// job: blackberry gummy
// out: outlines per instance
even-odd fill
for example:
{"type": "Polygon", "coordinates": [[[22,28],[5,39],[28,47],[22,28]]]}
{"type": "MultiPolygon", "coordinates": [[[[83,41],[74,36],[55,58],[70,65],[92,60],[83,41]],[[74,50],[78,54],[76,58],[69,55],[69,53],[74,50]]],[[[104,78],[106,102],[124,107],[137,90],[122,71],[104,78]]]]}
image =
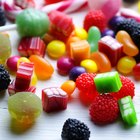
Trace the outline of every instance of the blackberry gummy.
{"type": "Polygon", "coordinates": [[[3,10],[0,6],[0,26],[4,26],[6,23],[6,18],[3,10]]]}
{"type": "Polygon", "coordinates": [[[8,72],[4,67],[3,65],[0,65],[0,91],[4,90],[8,88],[8,84],[9,86],[11,79],[10,81],[10,76],[8,72]]]}
{"type": "Polygon", "coordinates": [[[71,118],[67,119],[63,126],[62,132],[61,134],[62,140],[89,140],[90,134],[89,128],[82,122],[78,121],[80,120],[74,119],[69,119],[71,118]]]}

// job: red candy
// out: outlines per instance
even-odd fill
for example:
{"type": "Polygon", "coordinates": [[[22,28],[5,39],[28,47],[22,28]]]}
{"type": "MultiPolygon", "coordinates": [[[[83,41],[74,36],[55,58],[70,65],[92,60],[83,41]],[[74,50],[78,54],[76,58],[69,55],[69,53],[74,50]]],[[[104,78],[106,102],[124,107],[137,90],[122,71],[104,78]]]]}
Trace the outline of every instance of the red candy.
{"type": "Polygon", "coordinates": [[[44,111],[49,113],[50,112],[61,110],[63,110],[67,108],[67,105],[68,97],[67,93],[60,88],[58,87],[49,87],[51,88],[46,88],[42,90],[42,101],[43,109],[44,111]]]}
{"type": "Polygon", "coordinates": [[[133,74],[136,80],[140,80],[140,63],[139,63],[135,65],[133,69],[133,74]]]}
{"type": "Polygon", "coordinates": [[[42,57],[44,57],[45,53],[46,46],[44,42],[42,42],[44,41],[39,38],[41,37],[33,37],[29,38],[22,38],[20,42],[18,47],[18,51],[22,56],[26,56],[27,57],[33,55],[33,54],[38,55],[42,57]]]}
{"type": "Polygon", "coordinates": [[[43,0],[47,3],[45,4],[51,4],[56,3],[64,0],[43,0]]]}
{"type": "Polygon", "coordinates": [[[98,43],[99,45],[99,51],[103,52],[108,57],[110,61],[112,66],[116,66],[117,63],[119,59],[122,55],[123,53],[122,54],[123,50],[123,45],[121,44],[115,39],[110,36],[106,36],[102,38],[101,38],[98,43]]]}

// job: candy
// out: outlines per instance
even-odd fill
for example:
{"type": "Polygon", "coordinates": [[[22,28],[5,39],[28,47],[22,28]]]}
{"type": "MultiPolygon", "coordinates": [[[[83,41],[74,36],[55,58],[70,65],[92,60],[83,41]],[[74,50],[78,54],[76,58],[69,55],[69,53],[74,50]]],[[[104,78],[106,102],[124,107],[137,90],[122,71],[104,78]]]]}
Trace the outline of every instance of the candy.
{"type": "Polygon", "coordinates": [[[17,29],[19,33],[22,37],[27,36],[41,36],[47,32],[49,27],[49,22],[48,18],[46,14],[40,11],[33,9],[27,9],[25,10],[19,14],[16,18],[17,29]]]}
{"type": "Polygon", "coordinates": [[[17,63],[20,58],[20,56],[12,56],[8,58],[6,64],[9,70],[13,71],[14,72],[18,71],[17,70],[17,63]]]}
{"type": "Polygon", "coordinates": [[[79,40],[81,41],[77,41],[70,44],[71,52],[71,58],[73,58],[75,62],[75,63],[79,64],[82,60],[87,59],[90,57],[90,47],[89,43],[85,40],[79,40]]]}
{"type": "Polygon", "coordinates": [[[95,73],[99,70],[98,69],[96,62],[90,59],[84,59],[86,60],[82,60],[80,64],[80,66],[84,67],[88,73],[95,73]]]}
{"type": "Polygon", "coordinates": [[[69,79],[75,81],[76,81],[76,78],[83,73],[87,73],[86,72],[85,68],[84,68],[80,66],[76,66],[72,68],[69,73],[69,79]]]}
{"type": "Polygon", "coordinates": [[[136,64],[133,68],[133,74],[136,80],[140,80],[140,63],[136,64]]]}
{"type": "Polygon", "coordinates": [[[6,19],[4,11],[0,6],[0,26],[4,26],[6,23],[6,19]]]}
{"type": "Polygon", "coordinates": [[[29,88],[31,80],[31,79],[33,72],[34,64],[33,63],[21,62],[18,68],[16,75],[15,85],[15,89],[20,91],[24,91],[29,88]]]}
{"type": "Polygon", "coordinates": [[[30,62],[30,60],[28,58],[24,57],[20,57],[17,62],[17,68],[21,62],[30,62]]]}
{"type": "Polygon", "coordinates": [[[100,51],[106,54],[106,55],[109,59],[111,63],[112,66],[115,66],[116,65],[118,60],[119,60],[122,55],[123,45],[120,43],[115,39],[110,36],[106,36],[102,38],[99,40],[99,51],[100,51]]]}
{"type": "Polygon", "coordinates": [[[3,64],[4,65],[6,61],[9,57],[11,54],[11,44],[10,39],[8,34],[0,33],[0,64],[3,64]]]}
{"type": "Polygon", "coordinates": [[[64,55],[66,51],[66,47],[64,43],[62,41],[56,40],[54,40],[50,42],[47,46],[47,47],[46,51],[48,55],[52,58],[57,59],[64,55]]]}
{"type": "Polygon", "coordinates": [[[98,75],[94,78],[94,80],[96,87],[97,91],[101,93],[114,92],[115,92],[119,91],[122,85],[118,72],[114,71],[116,72],[109,72],[100,74],[96,74],[98,75]]]}
{"type": "Polygon", "coordinates": [[[42,111],[42,107],[40,98],[36,95],[29,92],[19,92],[12,96],[9,96],[8,101],[8,110],[12,118],[16,120],[18,122],[25,125],[32,124],[35,120],[38,116],[39,117],[42,111]]]}
{"type": "Polygon", "coordinates": [[[109,29],[105,29],[101,34],[102,37],[106,36],[110,36],[115,37],[115,32],[113,30],[109,29]]]}
{"type": "Polygon", "coordinates": [[[127,96],[123,98],[118,101],[121,114],[122,118],[125,123],[129,125],[133,125],[137,123],[137,118],[134,106],[132,101],[131,96],[127,96]]]}
{"type": "Polygon", "coordinates": [[[18,46],[18,51],[20,54],[20,55],[28,57],[28,56],[33,55],[33,54],[38,55],[42,57],[44,57],[45,53],[46,46],[44,42],[42,42],[44,41],[39,38],[41,37],[29,37],[31,38],[27,37],[29,38],[25,37],[27,38],[22,38],[18,46]]]}
{"type": "Polygon", "coordinates": [[[68,57],[65,56],[60,58],[57,60],[57,68],[59,73],[63,75],[67,75],[69,72],[74,66],[74,60],[68,57]]]}
{"type": "Polygon", "coordinates": [[[45,0],[46,4],[50,4],[55,3],[62,1],[63,0],[45,0]]]}
{"type": "Polygon", "coordinates": [[[91,9],[100,10],[105,14],[107,22],[108,21],[112,18],[112,17],[116,15],[116,14],[119,10],[121,6],[121,0],[115,0],[117,1],[111,0],[99,0],[101,1],[97,0],[88,0],[88,4],[90,8],[91,9]]]}
{"type": "Polygon", "coordinates": [[[43,35],[42,39],[45,43],[46,45],[50,42],[54,40],[55,40],[54,36],[50,35],[52,34],[47,33],[43,35]]]}
{"type": "Polygon", "coordinates": [[[138,54],[139,52],[139,50],[137,46],[135,45],[130,36],[126,31],[120,31],[116,34],[116,38],[122,45],[123,43],[123,51],[126,55],[130,56],[134,56],[138,54]]]}
{"type": "Polygon", "coordinates": [[[96,52],[98,49],[98,41],[100,40],[101,36],[100,30],[96,27],[94,26],[92,27],[90,27],[88,31],[88,36],[87,40],[90,45],[90,50],[91,54],[92,52],[96,52]]]}
{"type": "Polygon", "coordinates": [[[48,113],[51,112],[61,110],[65,110],[67,108],[67,104],[68,98],[67,93],[60,88],[56,87],[49,87],[51,88],[46,88],[42,90],[42,100],[43,110],[48,113]]]}
{"type": "Polygon", "coordinates": [[[101,72],[107,72],[111,71],[111,65],[110,61],[106,55],[104,53],[100,52],[93,52],[91,55],[90,60],[91,58],[94,62],[95,60],[95,62],[97,65],[99,72],[103,73],[101,72]]]}
{"type": "Polygon", "coordinates": [[[66,92],[69,97],[74,91],[76,87],[76,86],[75,82],[71,80],[68,80],[66,81],[62,84],[60,88],[66,92]]]}
{"type": "Polygon", "coordinates": [[[130,74],[132,72],[133,68],[136,64],[136,62],[134,58],[129,56],[125,56],[121,58],[120,58],[117,64],[117,69],[120,73],[125,74],[130,74]]]}
{"type": "Polygon", "coordinates": [[[54,71],[54,69],[50,63],[48,61],[37,55],[31,55],[29,58],[30,61],[34,63],[35,68],[35,72],[37,76],[37,78],[41,80],[45,80],[51,77],[54,71]]]}

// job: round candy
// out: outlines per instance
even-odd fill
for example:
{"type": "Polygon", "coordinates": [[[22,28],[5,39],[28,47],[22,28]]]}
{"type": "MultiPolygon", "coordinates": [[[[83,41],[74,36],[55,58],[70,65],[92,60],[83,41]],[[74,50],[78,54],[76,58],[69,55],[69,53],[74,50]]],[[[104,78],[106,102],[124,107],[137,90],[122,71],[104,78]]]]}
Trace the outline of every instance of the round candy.
{"type": "Polygon", "coordinates": [[[8,69],[14,72],[18,71],[17,70],[17,63],[20,58],[20,56],[12,56],[10,57],[9,57],[7,61],[7,65],[8,69]]]}
{"type": "Polygon", "coordinates": [[[80,64],[80,66],[84,67],[88,73],[96,73],[98,70],[97,64],[95,63],[96,62],[90,59],[84,59],[86,60],[82,60],[80,64]]]}
{"type": "Polygon", "coordinates": [[[115,37],[115,32],[113,30],[109,29],[105,29],[101,34],[102,38],[104,36],[110,36],[115,37]]]}
{"type": "Polygon", "coordinates": [[[69,79],[75,81],[76,81],[76,78],[83,73],[86,73],[86,69],[84,67],[78,66],[76,66],[72,68],[69,73],[69,79]]]}
{"type": "Polygon", "coordinates": [[[17,68],[21,62],[30,62],[30,60],[28,58],[24,57],[20,57],[17,62],[17,68]]]}
{"type": "Polygon", "coordinates": [[[45,34],[48,30],[49,26],[49,20],[47,14],[44,13],[38,10],[34,9],[27,9],[25,10],[19,14],[16,18],[17,29],[19,33],[22,37],[27,36],[41,36],[45,34]]]}
{"type": "Polygon", "coordinates": [[[74,91],[76,87],[76,85],[74,81],[70,80],[67,80],[69,81],[65,81],[61,86],[61,90],[62,89],[70,96],[74,91]]]}
{"type": "Polygon", "coordinates": [[[47,46],[47,49],[46,50],[49,56],[55,59],[59,58],[65,54],[66,50],[65,44],[61,41],[57,40],[55,40],[51,41],[47,46]]]}
{"type": "Polygon", "coordinates": [[[134,58],[132,57],[127,56],[123,57],[118,61],[117,66],[118,71],[122,73],[123,74],[127,74],[131,73],[133,69],[136,64],[136,62],[134,58]]]}
{"type": "Polygon", "coordinates": [[[34,122],[37,117],[39,117],[42,111],[42,104],[40,99],[37,95],[33,94],[30,92],[19,92],[15,94],[16,95],[9,96],[8,101],[8,110],[12,118],[16,119],[19,122],[25,124],[30,124],[34,122]]]}
{"type": "Polygon", "coordinates": [[[57,60],[57,64],[58,72],[63,75],[64,73],[64,75],[69,73],[69,72],[74,66],[74,60],[69,57],[62,57],[57,60]]]}

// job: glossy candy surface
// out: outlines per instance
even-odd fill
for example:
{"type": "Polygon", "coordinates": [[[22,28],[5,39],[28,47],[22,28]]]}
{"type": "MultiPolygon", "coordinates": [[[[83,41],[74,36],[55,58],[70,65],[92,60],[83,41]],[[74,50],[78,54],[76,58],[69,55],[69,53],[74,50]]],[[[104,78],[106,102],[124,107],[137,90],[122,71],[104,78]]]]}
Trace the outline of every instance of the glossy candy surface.
{"type": "Polygon", "coordinates": [[[111,71],[111,65],[110,61],[106,55],[104,53],[100,52],[94,52],[92,53],[90,58],[94,61],[96,62],[99,72],[107,72],[111,71]]]}
{"type": "Polygon", "coordinates": [[[34,62],[35,72],[36,74],[38,79],[43,80],[45,80],[51,77],[54,71],[54,69],[50,63],[48,61],[37,55],[31,55],[29,58],[29,59],[33,64],[34,62]]]}
{"type": "Polygon", "coordinates": [[[12,96],[9,96],[8,101],[8,110],[12,118],[13,118],[19,122],[23,124],[30,124],[34,122],[37,117],[39,117],[42,111],[42,106],[40,98],[36,95],[31,93],[32,92],[19,92],[12,96]]]}
{"type": "Polygon", "coordinates": [[[63,110],[67,108],[67,104],[68,98],[67,93],[60,88],[56,87],[49,87],[51,88],[46,88],[42,90],[42,101],[43,109],[44,111],[49,113],[50,112],[61,110],[63,110]]]}
{"type": "Polygon", "coordinates": [[[126,55],[130,56],[134,56],[138,54],[139,52],[139,50],[137,46],[135,45],[130,36],[126,31],[120,31],[116,34],[116,38],[119,42],[123,44],[123,51],[126,55]]]}
{"type": "Polygon", "coordinates": [[[28,36],[41,36],[47,32],[49,27],[49,21],[47,15],[45,13],[35,9],[26,9],[17,16],[16,19],[17,28],[19,33],[22,37],[26,36],[30,37],[28,36]]]}
{"type": "Polygon", "coordinates": [[[122,118],[126,124],[131,125],[132,125],[136,124],[138,120],[137,119],[137,118],[134,106],[132,101],[131,96],[127,96],[123,98],[118,101],[119,105],[122,118]]]}
{"type": "Polygon", "coordinates": [[[115,32],[113,30],[109,29],[105,29],[101,34],[102,37],[106,36],[110,36],[115,37],[115,32]]]}
{"type": "Polygon", "coordinates": [[[136,80],[140,80],[140,63],[136,64],[133,68],[133,74],[136,80]]]}
{"type": "Polygon", "coordinates": [[[94,81],[97,91],[101,93],[114,92],[115,92],[119,91],[122,85],[119,75],[117,71],[113,72],[110,72],[98,74],[96,76],[94,79],[94,81]]]}
{"type": "Polygon", "coordinates": [[[66,48],[65,44],[61,41],[57,40],[54,40],[50,42],[47,46],[46,51],[48,55],[52,58],[56,59],[61,57],[62,56],[66,53],[66,48]]]}
{"type": "Polygon", "coordinates": [[[93,27],[89,28],[88,32],[88,36],[87,40],[90,45],[90,50],[91,54],[92,52],[96,52],[98,49],[98,41],[100,40],[101,36],[100,30],[96,27],[95,26],[91,26],[93,27]]]}
{"type": "Polygon", "coordinates": [[[134,58],[133,57],[125,56],[120,59],[119,60],[117,64],[117,69],[120,73],[124,74],[128,74],[132,72],[133,68],[136,64],[136,62],[134,58]]]}

